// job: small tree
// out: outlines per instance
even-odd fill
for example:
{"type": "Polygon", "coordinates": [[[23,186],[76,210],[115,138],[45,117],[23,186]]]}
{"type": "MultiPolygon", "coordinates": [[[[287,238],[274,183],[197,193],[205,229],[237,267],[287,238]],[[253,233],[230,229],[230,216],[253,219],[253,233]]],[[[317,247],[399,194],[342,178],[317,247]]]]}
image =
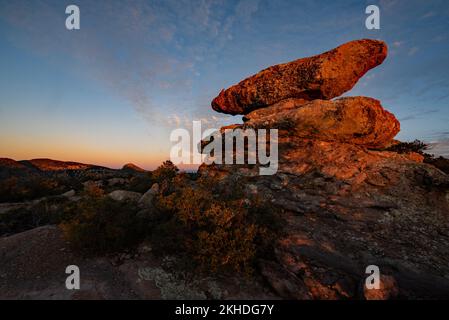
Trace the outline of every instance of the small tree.
{"type": "Polygon", "coordinates": [[[107,197],[99,198],[93,198],[85,199],[74,204],[66,209],[65,215],[69,218],[60,224],[66,238],[74,249],[87,253],[94,254],[101,254],[119,251],[131,248],[143,240],[148,232],[146,219],[138,215],[139,209],[135,204],[128,202],[123,202],[112,200],[107,197]]]}
{"type": "Polygon", "coordinates": [[[391,151],[399,153],[406,153],[415,152],[420,154],[424,154],[424,150],[425,151],[429,148],[428,145],[423,142],[419,140],[415,140],[412,142],[401,142],[392,146],[388,148],[387,147],[387,151],[391,151]]]}
{"type": "Polygon", "coordinates": [[[153,176],[154,181],[160,183],[169,180],[173,179],[177,174],[180,170],[169,160],[167,160],[153,172],[152,176],[153,176]]]}

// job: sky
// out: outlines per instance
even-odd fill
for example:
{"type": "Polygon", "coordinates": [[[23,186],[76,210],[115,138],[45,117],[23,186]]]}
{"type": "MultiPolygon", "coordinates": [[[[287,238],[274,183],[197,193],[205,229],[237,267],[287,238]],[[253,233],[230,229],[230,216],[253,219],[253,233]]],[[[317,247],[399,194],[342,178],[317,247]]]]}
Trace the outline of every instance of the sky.
{"type": "Polygon", "coordinates": [[[382,65],[370,71],[346,96],[369,96],[380,100],[385,108],[394,113],[401,123],[401,131],[397,138],[404,141],[419,139],[432,144],[431,153],[449,156],[449,2],[445,0],[388,0],[374,1],[352,0],[331,1],[319,0],[198,0],[125,1],[111,0],[0,0],[0,156],[16,159],[48,158],[92,163],[117,168],[131,162],[147,169],[153,169],[169,157],[171,144],[169,140],[170,132],[176,128],[190,128],[193,120],[201,120],[204,128],[218,128],[223,125],[241,122],[241,117],[214,113],[209,103],[220,91],[269,66],[321,53],[352,40],[364,38],[382,39],[389,45],[389,56],[382,65]],[[81,30],[67,30],[65,7],[74,3],[81,9],[81,30]],[[365,8],[372,3],[380,8],[380,30],[367,30],[365,26],[365,8]]]}

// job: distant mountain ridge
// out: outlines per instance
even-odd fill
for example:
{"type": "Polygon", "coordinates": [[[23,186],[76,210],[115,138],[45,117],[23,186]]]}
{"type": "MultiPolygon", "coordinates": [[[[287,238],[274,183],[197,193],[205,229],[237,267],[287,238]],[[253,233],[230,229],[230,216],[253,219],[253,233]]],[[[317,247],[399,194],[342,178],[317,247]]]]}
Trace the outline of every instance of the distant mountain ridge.
{"type": "Polygon", "coordinates": [[[99,169],[110,169],[110,168],[89,164],[80,163],[71,161],[62,161],[43,158],[27,160],[21,160],[17,161],[9,158],[0,158],[0,167],[7,169],[25,169],[43,171],[51,171],[74,170],[99,169]]]}
{"type": "Polygon", "coordinates": [[[26,169],[26,166],[25,166],[21,163],[18,161],[8,158],[0,158],[0,167],[15,169],[26,169]]]}

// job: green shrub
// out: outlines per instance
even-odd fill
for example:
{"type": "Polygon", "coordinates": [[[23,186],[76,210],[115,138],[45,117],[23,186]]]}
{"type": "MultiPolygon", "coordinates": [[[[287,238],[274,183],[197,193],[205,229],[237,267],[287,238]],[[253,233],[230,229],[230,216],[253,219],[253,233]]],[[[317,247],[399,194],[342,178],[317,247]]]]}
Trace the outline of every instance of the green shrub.
{"type": "Polygon", "coordinates": [[[428,145],[423,142],[419,140],[415,140],[412,142],[400,142],[386,149],[386,151],[391,151],[396,152],[402,154],[402,153],[406,153],[415,152],[420,154],[424,154],[424,151],[428,149],[428,145]]]}
{"type": "Polygon", "coordinates": [[[169,160],[167,160],[160,166],[155,170],[152,173],[152,177],[154,182],[159,183],[173,179],[177,174],[180,170],[169,160]]]}
{"type": "Polygon", "coordinates": [[[152,175],[151,173],[144,173],[146,174],[141,174],[134,176],[130,179],[130,181],[129,185],[124,188],[126,190],[135,192],[144,193],[150,189],[153,184],[153,180],[152,175]]]}
{"type": "Polygon", "coordinates": [[[83,191],[83,195],[89,198],[98,198],[103,197],[105,193],[103,189],[99,186],[94,184],[89,184],[85,186],[83,191]]]}
{"type": "Polygon", "coordinates": [[[6,179],[0,180],[0,202],[20,202],[49,196],[53,196],[61,194],[72,189],[77,189],[79,184],[74,179],[55,177],[48,177],[33,175],[28,176],[12,176],[6,179]]]}
{"type": "Polygon", "coordinates": [[[240,191],[240,184],[223,184],[223,189],[214,181],[203,180],[195,187],[184,185],[175,192],[167,196],[160,195],[157,201],[157,206],[167,220],[153,230],[152,237],[156,252],[186,252],[189,257],[193,259],[201,269],[212,271],[231,271],[251,273],[256,256],[269,254],[276,233],[280,224],[272,223],[280,217],[273,218],[277,211],[265,201],[258,199],[246,199],[240,191]]]}
{"type": "Polygon", "coordinates": [[[51,224],[57,224],[68,218],[64,209],[64,207],[68,206],[68,201],[66,198],[58,197],[53,197],[42,201],[30,208],[21,208],[9,211],[0,215],[0,236],[11,235],[32,229],[41,226],[51,224]]]}
{"type": "Polygon", "coordinates": [[[100,254],[127,249],[139,243],[146,235],[148,231],[147,226],[147,221],[137,215],[138,209],[135,205],[129,202],[118,202],[106,197],[102,198],[91,198],[78,203],[70,209],[72,218],[60,224],[66,238],[71,244],[73,248],[88,253],[100,254]]]}
{"type": "Polygon", "coordinates": [[[424,152],[429,149],[429,145],[419,140],[416,140],[412,142],[401,142],[397,144],[386,149],[387,151],[391,151],[399,153],[406,153],[415,152],[420,154],[424,156],[424,162],[432,165],[436,167],[447,174],[449,174],[449,159],[440,156],[440,157],[436,158],[432,155],[424,152]]]}
{"type": "Polygon", "coordinates": [[[424,162],[432,165],[439,169],[447,174],[449,174],[449,159],[442,157],[441,156],[437,158],[434,157],[429,155],[426,155],[424,161],[424,162]]]}

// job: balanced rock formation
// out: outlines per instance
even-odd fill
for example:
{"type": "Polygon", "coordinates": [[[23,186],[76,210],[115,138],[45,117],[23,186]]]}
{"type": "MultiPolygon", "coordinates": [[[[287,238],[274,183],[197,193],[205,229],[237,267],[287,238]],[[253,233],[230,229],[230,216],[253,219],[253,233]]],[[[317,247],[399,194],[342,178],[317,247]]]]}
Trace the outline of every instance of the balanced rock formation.
{"type": "Polygon", "coordinates": [[[214,164],[200,166],[199,177],[213,177],[231,187],[237,184],[246,186],[248,196],[257,194],[271,202],[283,211],[283,237],[276,242],[274,261],[261,260],[259,264],[261,273],[279,296],[290,299],[360,299],[449,298],[449,248],[447,244],[449,232],[449,176],[435,167],[422,162],[423,157],[416,153],[398,153],[384,149],[397,142],[393,139],[400,129],[400,122],[375,99],[362,97],[348,97],[326,102],[350,89],[363,74],[383,61],[386,54],[386,45],[380,41],[362,40],[348,43],[325,54],[269,68],[221,93],[212,104],[216,111],[244,115],[244,123],[225,127],[220,132],[226,129],[278,129],[278,170],[274,175],[260,176],[258,165],[214,164]],[[373,293],[364,286],[367,275],[365,271],[368,265],[377,265],[381,273],[381,290],[373,293]]]}
{"type": "Polygon", "coordinates": [[[273,66],[262,71],[221,92],[212,102],[212,106],[215,111],[231,114],[246,114],[254,110],[268,106],[288,98],[298,98],[307,100],[322,99],[327,100],[337,97],[350,90],[365,73],[383,62],[387,54],[387,47],[384,42],[364,39],[347,43],[325,53],[311,57],[273,66]]]}

